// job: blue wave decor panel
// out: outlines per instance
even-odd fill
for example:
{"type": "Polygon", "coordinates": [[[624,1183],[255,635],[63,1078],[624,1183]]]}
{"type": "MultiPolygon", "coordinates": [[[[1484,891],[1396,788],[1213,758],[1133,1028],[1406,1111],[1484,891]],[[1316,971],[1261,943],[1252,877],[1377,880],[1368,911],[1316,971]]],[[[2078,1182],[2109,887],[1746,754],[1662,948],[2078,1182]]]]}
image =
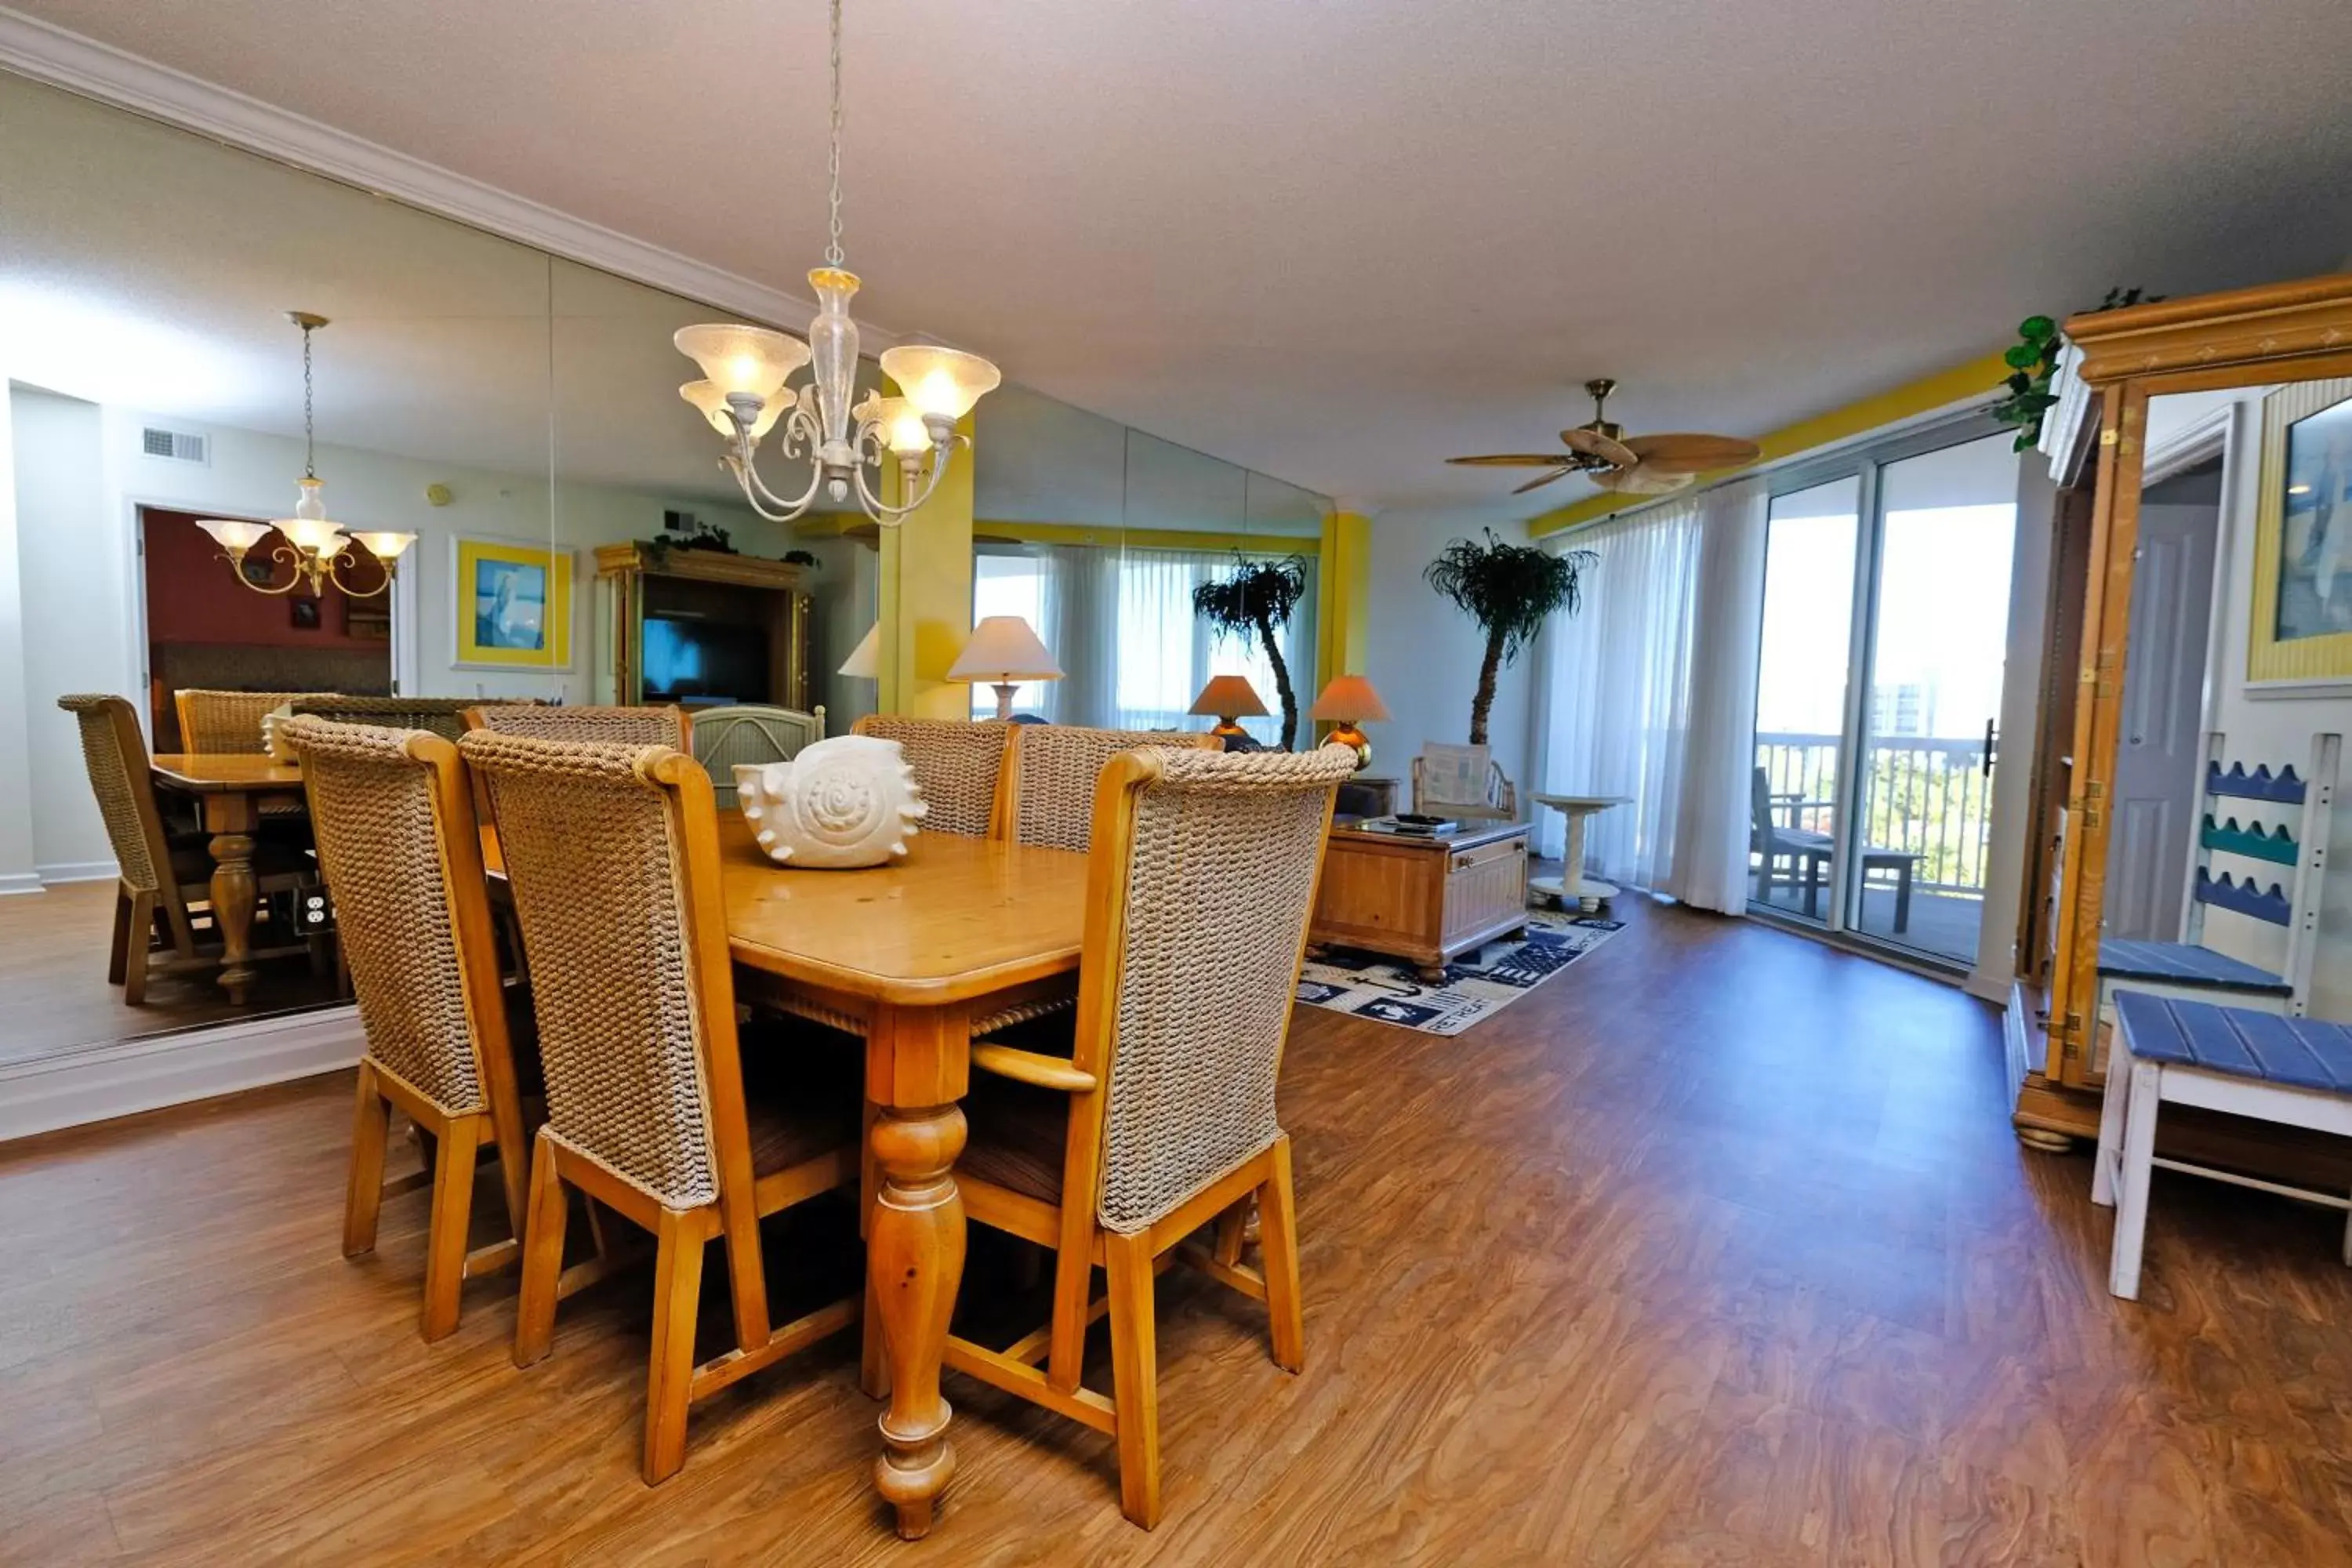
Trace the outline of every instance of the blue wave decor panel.
{"type": "Polygon", "coordinates": [[[2225,773],[2218,762],[2209,763],[2205,792],[2210,795],[2240,797],[2299,806],[2305,798],[2305,784],[2291,763],[2274,776],[2267,764],[2259,764],[2250,775],[2242,763],[2232,763],[2225,773]]]}
{"type": "Polygon", "coordinates": [[[2252,879],[2238,883],[2226,872],[2216,879],[2202,867],[2198,868],[2195,896],[2199,901],[2282,926],[2290,925],[2292,917],[2290,901],[2281,887],[2274,882],[2265,894],[2252,879]]]}
{"type": "Polygon", "coordinates": [[[2234,816],[2218,827],[2211,814],[2203,816],[2200,841],[2206,849],[2222,851],[2293,867],[2297,861],[2297,845],[2284,825],[2266,833],[2258,820],[2242,828],[2234,816]]]}

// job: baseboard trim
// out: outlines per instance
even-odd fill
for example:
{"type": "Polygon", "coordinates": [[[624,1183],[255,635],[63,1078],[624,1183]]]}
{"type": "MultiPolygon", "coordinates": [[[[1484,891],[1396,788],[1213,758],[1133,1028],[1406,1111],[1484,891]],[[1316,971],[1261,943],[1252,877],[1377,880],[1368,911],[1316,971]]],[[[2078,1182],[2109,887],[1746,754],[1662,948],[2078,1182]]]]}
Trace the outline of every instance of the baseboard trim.
{"type": "Polygon", "coordinates": [[[45,885],[116,879],[120,875],[118,864],[110,859],[100,861],[73,862],[37,866],[36,869],[39,882],[45,885]]]}
{"type": "Polygon", "coordinates": [[[38,893],[44,890],[44,879],[37,872],[0,874],[0,896],[15,896],[38,893]]]}
{"type": "Polygon", "coordinates": [[[60,1052],[24,1061],[0,1064],[0,1142],[342,1068],[357,1062],[364,1039],[354,1006],[346,1006],[60,1052]]]}

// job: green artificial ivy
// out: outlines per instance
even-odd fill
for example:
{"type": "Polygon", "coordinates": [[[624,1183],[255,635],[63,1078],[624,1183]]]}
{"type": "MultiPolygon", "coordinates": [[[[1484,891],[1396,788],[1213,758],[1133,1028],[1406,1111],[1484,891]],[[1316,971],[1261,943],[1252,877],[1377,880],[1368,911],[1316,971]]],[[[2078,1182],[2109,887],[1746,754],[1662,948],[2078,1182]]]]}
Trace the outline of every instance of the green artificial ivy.
{"type": "MultiPolygon", "coordinates": [[[[2021,342],[2007,348],[2002,356],[2011,372],[2003,384],[2008,395],[1990,410],[1995,421],[2019,429],[2012,449],[2021,453],[2039,444],[2046,411],[2059,401],[2051,387],[2064,342],[2056,321],[2046,315],[2033,315],[2021,321],[2018,330],[2021,342]]],[[[2163,295],[2144,296],[2140,288],[2127,289],[2111,288],[2097,310],[2102,311],[2162,300],[2163,295]]]]}

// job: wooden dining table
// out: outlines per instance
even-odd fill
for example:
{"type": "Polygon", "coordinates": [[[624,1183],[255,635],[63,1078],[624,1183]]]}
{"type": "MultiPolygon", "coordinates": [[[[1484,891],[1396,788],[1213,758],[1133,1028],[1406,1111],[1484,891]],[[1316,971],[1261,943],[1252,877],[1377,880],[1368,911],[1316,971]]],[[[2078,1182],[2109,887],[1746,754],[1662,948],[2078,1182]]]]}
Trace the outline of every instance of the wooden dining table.
{"type": "MultiPolygon", "coordinates": [[[[965,1256],[967,1221],[952,1170],[967,1137],[960,1103],[967,1092],[973,1022],[1066,988],[1078,969],[1085,918],[1087,857],[1066,850],[936,833],[915,834],[904,857],[868,869],[798,869],[772,862],[758,848],[738,813],[721,812],[719,825],[727,928],[740,1000],[811,1010],[864,1034],[866,1096],[875,1109],[868,1142],[881,1184],[867,1232],[867,1303],[881,1323],[889,1389],[874,1480],[908,1539],[924,1536],[955,1464],[939,1377],[965,1256]]],[[[493,876],[504,874],[493,829],[484,828],[484,862],[493,876]]]]}
{"type": "Polygon", "coordinates": [[[255,973],[251,963],[251,934],[257,886],[254,862],[255,837],[264,807],[288,802],[299,805],[304,800],[300,769],[263,753],[158,753],[151,758],[152,777],[158,787],[191,796],[197,802],[214,867],[209,881],[209,904],[223,942],[223,961],[216,981],[236,1005],[243,1005],[255,973]]]}

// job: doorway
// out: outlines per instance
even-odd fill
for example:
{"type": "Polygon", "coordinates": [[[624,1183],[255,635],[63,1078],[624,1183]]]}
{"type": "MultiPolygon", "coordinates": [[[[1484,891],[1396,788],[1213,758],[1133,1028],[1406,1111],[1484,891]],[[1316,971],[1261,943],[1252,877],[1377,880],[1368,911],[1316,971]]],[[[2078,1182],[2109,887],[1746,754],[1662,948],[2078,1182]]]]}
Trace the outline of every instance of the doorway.
{"type": "Polygon", "coordinates": [[[391,593],[371,593],[384,582],[383,567],[354,540],[341,575],[359,594],[348,595],[330,582],[315,596],[304,586],[282,594],[256,591],[283,587],[291,572],[270,554],[285,542],[273,532],[249,551],[243,568],[232,567],[191,512],[142,506],[140,537],[146,618],[146,689],[155,752],[182,751],[174,696],[182,689],[389,695],[393,689],[391,593]]]}
{"type": "Polygon", "coordinates": [[[1982,426],[1930,434],[1792,473],[1770,503],[1759,684],[1751,829],[1751,910],[1891,948],[1938,966],[1965,968],[1976,960],[1982,925],[2015,529],[2018,460],[2007,434],[1974,435],[1982,426]]]}
{"type": "Polygon", "coordinates": [[[2144,489],[2141,500],[2114,789],[2115,804],[2103,931],[2109,937],[2171,942],[2181,940],[2203,760],[2202,706],[2221,499],[2221,463],[2219,458],[2144,489]]]}

